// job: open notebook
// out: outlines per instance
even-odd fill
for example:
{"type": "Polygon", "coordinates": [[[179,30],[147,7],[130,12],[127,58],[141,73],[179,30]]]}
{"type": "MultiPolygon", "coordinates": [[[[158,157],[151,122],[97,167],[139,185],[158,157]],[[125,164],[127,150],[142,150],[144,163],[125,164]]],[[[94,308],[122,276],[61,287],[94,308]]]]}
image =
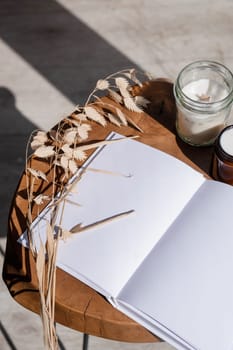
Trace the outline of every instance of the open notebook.
{"type": "MultiPolygon", "coordinates": [[[[76,235],[67,241],[59,244],[57,266],[79,279],[104,295],[113,305],[160,337],[179,349],[218,350],[233,350],[233,231],[231,222],[233,203],[233,187],[212,180],[208,180],[201,174],[182,162],[167,154],[132,139],[128,139],[99,148],[84,165],[87,170],[77,185],[77,191],[69,196],[72,201],[79,203],[80,207],[66,203],[62,226],[68,230],[79,223],[85,226],[124,212],[133,213],[97,228],[76,235]],[[106,170],[113,173],[87,171],[88,168],[106,170]]],[[[46,224],[46,209],[33,224],[36,235],[38,226],[41,235],[46,224]]],[[[120,135],[111,133],[110,138],[120,138],[120,135]]]]}

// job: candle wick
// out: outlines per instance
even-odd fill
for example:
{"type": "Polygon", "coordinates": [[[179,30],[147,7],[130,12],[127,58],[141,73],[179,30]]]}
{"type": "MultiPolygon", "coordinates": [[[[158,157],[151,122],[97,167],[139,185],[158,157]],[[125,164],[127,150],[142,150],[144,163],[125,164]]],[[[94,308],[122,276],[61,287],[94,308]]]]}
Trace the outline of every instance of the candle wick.
{"type": "Polygon", "coordinates": [[[199,94],[196,95],[200,101],[209,101],[211,97],[210,95],[205,94],[197,95],[199,94]]]}

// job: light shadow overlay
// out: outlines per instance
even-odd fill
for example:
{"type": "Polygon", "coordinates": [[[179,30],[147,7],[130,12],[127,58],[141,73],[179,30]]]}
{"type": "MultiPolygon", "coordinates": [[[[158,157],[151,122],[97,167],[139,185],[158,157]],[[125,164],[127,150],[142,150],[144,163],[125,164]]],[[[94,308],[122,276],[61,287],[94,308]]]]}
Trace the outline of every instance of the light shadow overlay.
{"type": "MultiPolygon", "coordinates": [[[[17,0],[2,1],[0,7],[0,38],[26,61],[41,75],[65,96],[75,104],[83,104],[98,79],[125,68],[138,67],[119,51],[111,45],[60,4],[53,0],[32,2],[28,0],[20,0],[20,6],[17,0]]],[[[10,203],[24,166],[25,151],[27,140],[31,132],[37,127],[29,122],[16,108],[13,93],[3,87],[0,91],[0,114],[4,121],[1,128],[0,173],[0,196],[1,200],[0,213],[0,237],[5,237],[7,230],[7,220],[10,203]]]]}

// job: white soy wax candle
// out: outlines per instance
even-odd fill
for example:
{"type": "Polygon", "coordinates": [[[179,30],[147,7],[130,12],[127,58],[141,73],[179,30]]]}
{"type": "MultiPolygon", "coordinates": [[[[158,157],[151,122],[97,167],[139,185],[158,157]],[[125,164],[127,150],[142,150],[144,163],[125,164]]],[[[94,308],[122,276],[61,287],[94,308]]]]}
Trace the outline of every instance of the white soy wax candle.
{"type": "Polygon", "coordinates": [[[233,157],[233,127],[231,126],[227,128],[221,133],[219,140],[220,145],[224,152],[230,156],[233,157]]]}
{"type": "Polygon", "coordinates": [[[213,143],[221,130],[230,122],[229,118],[233,96],[233,76],[229,69],[218,63],[210,61],[198,61],[186,66],[180,73],[174,86],[174,91],[177,107],[177,113],[176,126],[178,135],[186,142],[192,145],[198,146],[209,145],[213,143]]]}
{"type": "Polygon", "coordinates": [[[233,125],[229,125],[221,131],[215,143],[215,150],[212,165],[212,176],[217,180],[225,182],[233,186],[233,125]]]}

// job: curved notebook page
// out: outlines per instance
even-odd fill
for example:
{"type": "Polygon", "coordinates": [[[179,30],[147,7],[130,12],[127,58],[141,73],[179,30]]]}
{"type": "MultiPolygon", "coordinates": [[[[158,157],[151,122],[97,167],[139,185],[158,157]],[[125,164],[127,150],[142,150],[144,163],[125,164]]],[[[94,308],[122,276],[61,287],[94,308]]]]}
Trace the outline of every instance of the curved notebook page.
{"type": "MultiPolygon", "coordinates": [[[[152,332],[156,330],[159,322],[162,329],[167,330],[168,339],[181,339],[188,344],[192,344],[193,349],[204,350],[231,350],[233,343],[232,327],[233,323],[233,232],[231,219],[232,213],[233,187],[228,185],[209,180],[207,180],[196,193],[188,204],[163,237],[150,253],[123,289],[118,298],[124,312],[124,303],[129,305],[132,311],[131,318],[138,310],[141,315],[141,323],[149,327],[152,332]],[[151,325],[154,321],[155,328],[151,325]]],[[[180,350],[186,348],[181,346],[180,350]]]]}
{"type": "MultiPolygon", "coordinates": [[[[63,226],[69,230],[75,225],[81,222],[83,226],[89,225],[101,220],[126,212],[133,211],[132,214],[110,222],[100,227],[80,234],[64,243],[60,244],[58,254],[57,265],[66,271],[90,285],[108,297],[115,297],[145,257],[162,236],[196,191],[205,180],[202,175],[180,161],[158,150],[131,139],[104,146],[92,160],[87,167],[105,170],[124,175],[113,175],[100,172],[87,171],[77,185],[77,193],[72,193],[71,199],[81,205],[80,207],[70,204],[66,204],[63,226]]],[[[113,133],[111,137],[118,138],[122,136],[113,133]]]]}

